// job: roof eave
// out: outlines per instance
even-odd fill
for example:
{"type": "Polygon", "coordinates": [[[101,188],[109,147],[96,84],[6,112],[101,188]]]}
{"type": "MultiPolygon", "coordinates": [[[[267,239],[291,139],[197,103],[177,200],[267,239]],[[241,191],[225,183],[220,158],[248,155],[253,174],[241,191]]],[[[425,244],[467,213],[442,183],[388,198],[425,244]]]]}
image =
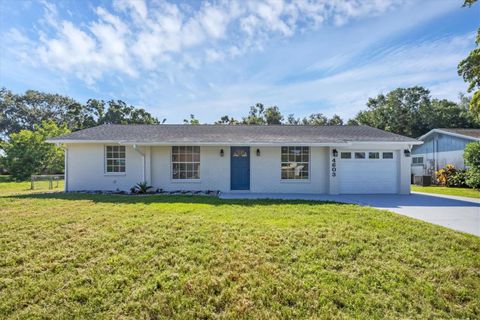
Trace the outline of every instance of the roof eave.
{"type": "Polygon", "coordinates": [[[476,141],[480,141],[480,138],[478,138],[466,135],[455,133],[439,129],[432,129],[430,131],[418,138],[418,140],[423,140],[427,137],[434,133],[440,133],[453,136],[471,140],[476,141]]]}
{"type": "Polygon", "coordinates": [[[238,145],[261,146],[284,146],[287,144],[290,146],[326,146],[333,147],[338,146],[338,147],[351,145],[354,144],[378,144],[385,145],[383,144],[396,145],[418,145],[424,143],[421,141],[348,141],[326,142],[319,143],[317,142],[290,142],[286,141],[282,142],[255,142],[241,141],[233,142],[229,141],[207,142],[176,141],[154,142],[136,141],[114,140],[81,140],[59,139],[51,139],[45,141],[49,143],[62,144],[118,144],[127,145],[150,146],[188,145],[211,146],[215,145],[232,146],[238,145]]]}

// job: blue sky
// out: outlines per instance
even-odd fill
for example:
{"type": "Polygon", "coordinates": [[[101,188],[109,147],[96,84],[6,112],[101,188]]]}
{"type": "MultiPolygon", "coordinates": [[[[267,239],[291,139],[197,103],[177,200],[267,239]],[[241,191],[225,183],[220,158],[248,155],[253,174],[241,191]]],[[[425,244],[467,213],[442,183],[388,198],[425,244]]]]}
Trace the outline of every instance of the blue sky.
{"type": "Polygon", "coordinates": [[[467,86],[456,73],[457,64],[474,46],[474,37],[480,21],[480,5],[463,9],[461,0],[346,0],[252,1],[244,0],[204,2],[194,1],[160,1],[126,0],[104,1],[47,1],[1,1],[0,33],[0,85],[19,93],[31,89],[64,94],[85,102],[88,98],[119,99],[144,108],[161,119],[166,118],[168,123],[178,123],[192,113],[202,122],[212,122],[227,114],[239,118],[247,113],[249,106],[257,102],[279,106],[284,114],[295,113],[298,117],[320,112],[330,116],[336,113],[347,119],[363,109],[368,98],[398,87],[422,85],[430,89],[434,97],[456,100],[459,92],[465,92],[467,86]]]}

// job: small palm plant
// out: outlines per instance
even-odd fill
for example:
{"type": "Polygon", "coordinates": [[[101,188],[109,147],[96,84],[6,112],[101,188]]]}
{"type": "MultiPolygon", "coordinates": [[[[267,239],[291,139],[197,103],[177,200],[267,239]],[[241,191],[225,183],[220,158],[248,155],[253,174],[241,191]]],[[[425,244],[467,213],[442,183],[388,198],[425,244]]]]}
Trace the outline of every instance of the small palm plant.
{"type": "Polygon", "coordinates": [[[134,192],[140,194],[144,194],[148,193],[149,190],[153,188],[152,186],[148,185],[149,184],[145,181],[146,182],[141,182],[136,184],[131,190],[134,190],[134,192]]]}

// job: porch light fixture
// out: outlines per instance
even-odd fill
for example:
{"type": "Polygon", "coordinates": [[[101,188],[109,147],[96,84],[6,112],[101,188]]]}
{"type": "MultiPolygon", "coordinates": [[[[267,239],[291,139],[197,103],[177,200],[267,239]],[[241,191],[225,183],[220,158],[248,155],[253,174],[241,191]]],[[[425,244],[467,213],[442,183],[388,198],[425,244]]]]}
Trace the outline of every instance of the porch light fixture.
{"type": "Polygon", "coordinates": [[[224,151],[222,148],[220,151],[220,156],[223,157],[224,155],[224,151]]]}
{"type": "Polygon", "coordinates": [[[410,150],[405,149],[404,152],[405,157],[410,157],[411,153],[410,150]]]}
{"type": "Polygon", "coordinates": [[[338,152],[337,149],[333,149],[332,153],[333,155],[333,157],[337,157],[338,156],[338,152]]]}
{"type": "Polygon", "coordinates": [[[260,149],[257,149],[256,151],[256,155],[259,156],[260,156],[261,152],[260,154],[260,149]]]}

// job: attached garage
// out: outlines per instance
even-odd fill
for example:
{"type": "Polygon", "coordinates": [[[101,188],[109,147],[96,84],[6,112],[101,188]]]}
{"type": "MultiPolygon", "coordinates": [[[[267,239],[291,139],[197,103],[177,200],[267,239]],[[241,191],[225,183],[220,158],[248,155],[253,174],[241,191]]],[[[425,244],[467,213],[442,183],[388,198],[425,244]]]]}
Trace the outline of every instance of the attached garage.
{"type": "Polygon", "coordinates": [[[397,152],[393,151],[366,151],[361,150],[357,151],[341,151],[338,160],[339,193],[342,194],[393,194],[398,193],[398,185],[399,169],[397,152]]]}

